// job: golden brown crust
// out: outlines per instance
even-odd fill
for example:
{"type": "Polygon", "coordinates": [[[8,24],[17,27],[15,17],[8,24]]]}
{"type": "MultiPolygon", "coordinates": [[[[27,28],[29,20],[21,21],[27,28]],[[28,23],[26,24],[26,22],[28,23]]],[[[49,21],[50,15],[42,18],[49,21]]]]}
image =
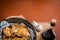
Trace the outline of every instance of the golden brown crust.
{"type": "Polygon", "coordinates": [[[30,37],[30,35],[27,28],[25,27],[27,26],[19,25],[12,24],[12,26],[11,24],[12,28],[7,27],[3,29],[3,33],[6,35],[3,35],[2,40],[4,40],[8,39],[7,36],[8,38],[9,36],[9,40],[10,39],[13,40],[28,40],[30,37]],[[16,38],[16,36],[17,36],[17,37],[16,38]],[[19,39],[19,37],[20,37],[20,38],[19,39]]]}

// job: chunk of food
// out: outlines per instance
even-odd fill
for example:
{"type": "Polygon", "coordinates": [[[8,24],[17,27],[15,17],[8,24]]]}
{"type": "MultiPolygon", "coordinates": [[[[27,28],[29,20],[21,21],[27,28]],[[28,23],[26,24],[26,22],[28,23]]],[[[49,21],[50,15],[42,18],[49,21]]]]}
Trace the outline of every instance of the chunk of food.
{"type": "Polygon", "coordinates": [[[7,27],[3,29],[3,34],[8,37],[12,36],[11,35],[11,29],[7,27]]]}
{"type": "Polygon", "coordinates": [[[30,36],[28,29],[27,30],[26,26],[16,24],[12,24],[10,29],[10,25],[9,27],[5,27],[3,30],[3,34],[5,35],[2,36],[2,40],[29,40],[30,36]]]}

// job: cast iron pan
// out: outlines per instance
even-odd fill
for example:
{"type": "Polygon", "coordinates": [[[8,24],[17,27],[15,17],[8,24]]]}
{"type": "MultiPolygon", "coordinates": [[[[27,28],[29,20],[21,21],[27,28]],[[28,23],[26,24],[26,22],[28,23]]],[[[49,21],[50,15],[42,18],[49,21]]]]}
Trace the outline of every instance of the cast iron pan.
{"type": "Polygon", "coordinates": [[[6,21],[9,23],[19,23],[17,24],[24,23],[30,30],[29,31],[31,35],[31,39],[29,40],[36,40],[36,32],[34,28],[30,22],[24,19],[20,18],[11,18],[3,20],[6,21]],[[31,32],[32,29],[33,32],[31,32]],[[33,38],[32,36],[33,34],[33,38]]]}

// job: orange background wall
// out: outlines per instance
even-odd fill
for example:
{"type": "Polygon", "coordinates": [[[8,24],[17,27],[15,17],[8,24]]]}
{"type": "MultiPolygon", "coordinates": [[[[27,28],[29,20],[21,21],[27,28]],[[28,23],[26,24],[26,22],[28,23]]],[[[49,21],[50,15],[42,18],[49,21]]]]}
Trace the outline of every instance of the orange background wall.
{"type": "Polygon", "coordinates": [[[60,1],[58,0],[32,0],[26,1],[28,0],[23,0],[23,1],[21,0],[17,1],[19,0],[14,0],[6,1],[8,0],[4,0],[0,1],[0,6],[1,4],[0,9],[0,21],[1,21],[5,18],[9,16],[18,15],[22,15],[27,18],[30,22],[34,20],[38,21],[39,22],[49,21],[53,18],[56,18],[57,20],[57,24],[55,28],[56,34],[57,34],[56,39],[56,40],[60,40],[60,35],[59,37],[60,33],[60,11],[59,13],[60,9],[60,2],[59,4],[60,1]]]}

